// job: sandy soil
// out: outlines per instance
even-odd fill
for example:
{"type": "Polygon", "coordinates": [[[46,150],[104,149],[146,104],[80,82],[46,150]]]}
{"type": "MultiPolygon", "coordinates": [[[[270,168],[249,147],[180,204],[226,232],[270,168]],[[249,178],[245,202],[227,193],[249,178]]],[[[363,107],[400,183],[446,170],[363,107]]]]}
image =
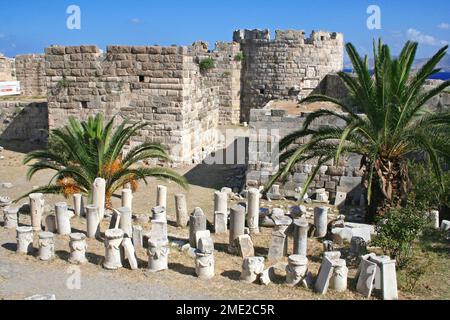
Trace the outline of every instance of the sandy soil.
{"type": "MultiPolygon", "coordinates": [[[[339,294],[331,291],[324,297],[301,287],[291,288],[284,284],[283,260],[278,266],[276,282],[266,287],[254,284],[246,284],[239,282],[242,258],[227,254],[228,235],[213,235],[215,245],[216,277],[208,282],[195,278],[194,259],[176,247],[171,248],[170,261],[170,270],[156,274],[148,274],[145,270],[147,262],[147,256],[144,249],[137,252],[141,269],[135,272],[127,268],[111,272],[102,269],[101,265],[104,254],[103,242],[96,240],[88,240],[88,255],[89,263],[81,268],[84,281],[81,291],[75,292],[65,289],[64,280],[69,276],[65,273],[70,265],[67,261],[69,252],[67,236],[56,236],[56,247],[57,257],[54,261],[46,263],[38,261],[35,251],[34,256],[23,256],[15,254],[15,231],[0,227],[0,299],[20,299],[35,294],[57,293],[57,298],[68,299],[168,299],[172,298],[197,299],[308,299],[364,299],[356,291],[355,277],[357,266],[350,264],[349,291],[339,294]]],[[[201,166],[177,169],[188,178],[191,184],[190,190],[185,191],[172,183],[168,183],[168,206],[167,210],[169,223],[168,232],[172,241],[180,240],[187,243],[189,230],[175,227],[174,194],[183,192],[187,194],[188,208],[191,212],[196,207],[201,207],[207,215],[209,222],[213,221],[213,196],[215,189],[223,187],[233,174],[233,166],[201,166]]],[[[24,153],[6,150],[1,154],[6,158],[0,161],[0,183],[9,182],[15,185],[10,189],[0,189],[0,194],[14,198],[32,189],[33,186],[44,185],[52,175],[51,172],[42,172],[30,181],[26,181],[25,175],[27,168],[21,164],[24,153]]],[[[151,209],[156,204],[156,186],[162,183],[152,179],[147,187],[142,183],[133,198],[134,215],[145,214],[150,215],[151,209]]],[[[322,245],[317,239],[309,239],[308,247],[309,269],[315,276],[320,268],[322,245]]],[[[266,256],[271,235],[271,229],[263,228],[261,234],[253,237],[256,255],[266,256]]],[[[59,196],[45,195],[46,205],[52,207],[56,202],[67,201],[71,207],[73,202],[59,196]]],[[[76,217],[72,219],[73,232],[86,230],[85,219],[76,217]]],[[[286,201],[267,203],[263,201],[262,206],[287,206],[295,203],[286,201]]],[[[20,224],[30,224],[30,217],[23,214],[20,218],[20,224]]],[[[108,228],[108,222],[104,221],[102,225],[103,232],[108,228]]],[[[113,202],[116,207],[120,206],[120,200],[115,198],[113,202]]],[[[150,224],[144,224],[144,230],[150,230],[150,224]]],[[[292,252],[292,238],[289,242],[289,252],[292,252]]],[[[37,248],[37,238],[33,246],[37,248]]]]}

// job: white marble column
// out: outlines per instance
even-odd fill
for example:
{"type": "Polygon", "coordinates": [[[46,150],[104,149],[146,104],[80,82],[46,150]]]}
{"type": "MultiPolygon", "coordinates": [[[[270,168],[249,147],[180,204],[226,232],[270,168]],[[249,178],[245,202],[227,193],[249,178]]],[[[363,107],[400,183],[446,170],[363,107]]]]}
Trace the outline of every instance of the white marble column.
{"type": "Polygon", "coordinates": [[[84,234],[80,233],[73,233],[71,234],[70,235],[70,243],[69,241],[70,253],[69,262],[72,264],[83,264],[87,262],[86,255],[87,246],[86,241],[86,237],[84,234]]]}
{"type": "Polygon", "coordinates": [[[106,180],[102,178],[98,178],[94,181],[93,186],[93,205],[97,207],[98,209],[99,221],[103,221],[105,214],[105,202],[106,184],[106,180]]]}
{"type": "Polygon", "coordinates": [[[191,216],[190,215],[189,232],[189,241],[190,245],[192,248],[196,248],[197,243],[196,242],[196,232],[206,230],[207,226],[207,220],[205,215],[202,209],[200,208],[195,208],[195,209],[191,216]]]}
{"type": "Polygon", "coordinates": [[[82,194],[75,194],[73,195],[74,205],[74,212],[75,216],[81,217],[85,216],[84,209],[84,200],[82,194]]]}
{"type": "Polygon", "coordinates": [[[148,244],[148,254],[149,258],[148,263],[148,272],[157,272],[169,269],[168,268],[168,259],[170,251],[169,249],[169,245],[168,241],[161,241],[149,239],[148,244]]]}
{"type": "Polygon", "coordinates": [[[120,213],[119,228],[123,230],[125,238],[126,237],[132,237],[132,213],[130,208],[126,207],[124,207],[117,209],[120,213]]]}
{"type": "Polygon", "coordinates": [[[336,261],[334,261],[334,268],[332,277],[330,281],[330,285],[332,289],[337,292],[345,292],[347,289],[348,277],[348,273],[349,271],[346,265],[346,261],[344,259],[340,259],[336,261]]]}
{"type": "Polygon", "coordinates": [[[199,279],[207,280],[213,278],[215,274],[214,267],[214,254],[212,253],[206,253],[199,251],[201,250],[196,250],[195,255],[196,253],[195,267],[196,273],[199,279]]]}
{"type": "Polygon", "coordinates": [[[44,210],[44,195],[41,193],[34,193],[29,195],[29,201],[31,217],[33,231],[38,231],[42,230],[41,225],[42,217],[44,210]]]}
{"type": "Polygon", "coordinates": [[[291,255],[288,260],[288,265],[286,268],[286,284],[290,286],[295,286],[301,282],[306,276],[308,269],[308,260],[306,256],[302,255],[291,255]]]}
{"type": "Polygon", "coordinates": [[[70,218],[67,206],[67,203],[63,202],[60,202],[55,205],[56,218],[57,226],[57,230],[58,234],[63,235],[69,235],[71,232],[71,227],[70,218]]]}
{"type": "Polygon", "coordinates": [[[156,206],[159,207],[163,207],[167,208],[167,187],[159,185],[158,187],[157,185],[157,202],[156,206]]]}
{"type": "Polygon", "coordinates": [[[16,250],[18,253],[27,254],[31,253],[33,248],[33,231],[32,227],[17,227],[16,230],[17,250],[16,250]]]}
{"type": "Polygon", "coordinates": [[[87,229],[87,237],[93,239],[95,239],[98,235],[99,237],[100,231],[99,218],[98,207],[94,205],[89,205],[85,208],[86,212],[86,216],[87,222],[86,221],[87,229]]]}
{"type": "Polygon", "coordinates": [[[308,255],[307,254],[308,235],[309,225],[308,221],[305,219],[298,219],[294,221],[294,254],[304,256],[308,255]]]}
{"type": "Polygon", "coordinates": [[[214,211],[217,212],[223,212],[227,213],[228,211],[228,195],[226,192],[216,191],[214,195],[214,211]]]}
{"type": "Polygon", "coordinates": [[[245,234],[245,208],[239,205],[236,205],[231,208],[230,213],[230,226],[229,243],[229,247],[228,251],[233,254],[237,253],[237,240],[240,236],[245,234]]]}
{"type": "Polygon", "coordinates": [[[254,283],[258,278],[260,274],[264,271],[264,260],[266,260],[262,257],[248,257],[243,260],[241,276],[240,275],[240,280],[244,282],[250,283],[254,283]]]}
{"type": "Polygon", "coordinates": [[[251,234],[258,234],[259,232],[259,222],[260,200],[260,193],[258,189],[253,188],[248,190],[247,199],[248,199],[247,222],[251,234]]]}
{"type": "Polygon", "coordinates": [[[183,228],[187,227],[189,221],[189,217],[187,209],[187,205],[186,196],[183,194],[176,194],[175,197],[176,214],[177,220],[177,226],[183,228]]]}
{"type": "Polygon", "coordinates": [[[316,207],[314,210],[314,224],[316,229],[315,232],[315,237],[319,238],[323,238],[327,235],[328,219],[328,214],[329,208],[327,207],[316,207]]]}
{"type": "Polygon", "coordinates": [[[38,248],[39,246],[39,259],[43,261],[48,261],[54,258],[55,254],[54,243],[54,234],[50,232],[40,232],[39,235],[38,248]]]}
{"type": "Polygon", "coordinates": [[[105,260],[103,264],[103,268],[110,270],[114,270],[122,268],[121,253],[120,249],[124,236],[124,232],[120,229],[110,229],[105,232],[105,239],[104,243],[105,247],[105,260]]]}
{"type": "Polygon", "coordinates": [[[123,189],[122,192],[122,200],[121,198],[122,203],[122,207],[126,207],[130,209],[131,212],[132,210],[132,206],[133,194],[131,189],[123,189]]]}

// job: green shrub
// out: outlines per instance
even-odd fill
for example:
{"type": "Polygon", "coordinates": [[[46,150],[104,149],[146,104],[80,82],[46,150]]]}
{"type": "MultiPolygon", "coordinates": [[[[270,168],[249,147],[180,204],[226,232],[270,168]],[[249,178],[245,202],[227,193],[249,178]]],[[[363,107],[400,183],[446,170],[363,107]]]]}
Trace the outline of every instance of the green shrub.
{"type": "Polygon", "coordinates": [[[411,203],[404,208],[398,209],[392,209],[386,214],[384,218],[379,219],[376,226],[377,235],[373,241],[373,245],[381,248],[385,254],[395,259],[396,259],[399,269],[406,267],[412,256],[414,241],[417,240],[427,226],[428,222],[424,214],[423,208],[422,208],[411,203]]]}
{"type": "Polygon", "coordinates": [[[409,176],[411,181],[411,189],[410,198],[414,198],[414,201],[422,204],[428,208],[426,209],[439,209],[444,206],[450,207],[450,172],[445,172],[443,176],[443,185],[442,187],[436,175],[430,166],[428,166],[422,163],[415,163],[411,161],[408,165],[409,176]]]}
{"type": "Polygon", "coordinates": [[[211,58],[204,58],[206,59],[202,59],[199,63],[200,70],[202,73],[214,68],[215,66],[214,60],[211,58]]]}
{"type": "Polygon", "coordinates": [[[234,58],[235,61],[239,62],[244,60],[244,56],[243,52],[240,52],[236,54],[234,58]]]}

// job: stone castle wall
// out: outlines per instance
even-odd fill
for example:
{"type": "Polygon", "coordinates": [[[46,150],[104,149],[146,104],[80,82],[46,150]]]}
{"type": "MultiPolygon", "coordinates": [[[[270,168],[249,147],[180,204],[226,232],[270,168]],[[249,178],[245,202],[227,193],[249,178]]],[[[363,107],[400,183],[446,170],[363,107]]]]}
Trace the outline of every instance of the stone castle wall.
{"type": "Polygon", "coordinates": [[[263,31],[257,30],[239,30],[234,33],[234,41],[239,42],[245,58],[244,63],[242,81],[241,120],[248,121],[251,108],[262,109],[268,101],[275,99],[295,99],[309,95],[329,73],[343,70],[343,46],[344,42],[343,35],[339,33],[331,33],[320,31],[313,31],[310,37],[306,38],[304,32],[291,30],[283,31],[276,31],[276,38],[272,41],[268,30],[263,31]]]}
{"type": "MultiPolygon", "coordinates": [[[[279,167],[273,164],[278,160],[277,154],[278,148],[277,141],[301,128],[305,120],[305,115],[289,115],[286,110],[268,109],[255,109],[251,110],[250,122],[249,161],[247,175],[247,181],[256,181],[261,185],[266,184],[272,176],[277,172],[279,167]],[[266,144],[268,139],[272,141],[266,144]]],[[[329,192],[332,203],[338,191],[348,193],[348,198],[359,203],[362,192],[361,186],[362,176],[360,169],[361,157],[357,155],[352,155],[347,157],[342,157],[340,163],[336,164],[332,160],[323,167],[310,186],[309,195],[313,190],[325,188],[329,192]]],[[[296,164],[292,174],[287,177],[286,182],[282,184],[282,192],[289,197],[295,193],[296,188],[302,188],[312,170],[317,164],[316,159],[302,163],[296,164]]],[[[344,126],[343,120],[332,117],[323,117],[312,124],[311,128],[317,128],[328,125],[339,126],[344,126]]],[[[293,147],[302,145],[306,140],[301,140],[293,147]]]]}
{"type": "Polygon", "coordinates": [[[45,56],[38,54],[33,54],[31,55],[20,55],[16,56],[15,63],[15,69],[17,81],[20,81],[22,94],[20,95],[27,97],[45,97],[47,93],[45,70],[45,56]]]}
{"type": "Polygon", "coordinates": [[[15,75],[13,65],[14,67],[14,60],[6,57],[1,54],[0,55],[0,82],[3,81],[11,81],[15,80],[15,75]]]}
{"type": "Polygon", "coordinates": [[[216,48],[212,51],[208,50],[208,45],[203,42],[196,42],[190,49],[198,61],[208,58],[211,58],[214,62],[214,68],[204,72],[204,82],[210,85],[219,87],[219,113],[220,111],[219,121],[221,125],[234,125],[239,124],[240,120],[241,92],[241,77],[242,61],[238,59],[240,51],[240,44],[235,42],[230,43],[222,42],[216,43],[216,48]]]}
{"type": "Polygon", "coordinates": [[[46,143],[48,125],[48,112],[47,103],[44,101],[40,102],[0,101],[0,140],[5,141],[18,141],[36,143],[46,143]]]}
{"type": "Polygon", "coordinates": [[[199,68],[186,47],[151,47],[109,46],[106,53],[102,54],[96,46],[80,46],[76,47],[52,47],[46,49],[47,77],[49,112],[49,127],[54,128],[66,125],[68,116],[74,116],[80,119],[84,119],[99,112],[110,118],[115,115],[135,121],[147,121],[149,125],[135,142],[144,140],[163,143],[169,147],[171,155],[176,162],[199,162],[205,153],[213,150],[217,139],[210,129],[217,127],[219,119],[218,88],[203,86],[199,68]]]}

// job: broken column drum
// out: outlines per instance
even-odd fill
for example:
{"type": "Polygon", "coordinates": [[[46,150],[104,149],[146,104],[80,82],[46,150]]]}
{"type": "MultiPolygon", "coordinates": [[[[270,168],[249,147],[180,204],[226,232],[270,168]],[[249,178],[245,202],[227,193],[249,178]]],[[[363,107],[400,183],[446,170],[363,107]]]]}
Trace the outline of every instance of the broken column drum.
{"type": "Polygon", "coordinates": [[[230,213],[230,224],[229,247],[229,252],[233,254],[237,252],[237,240],[240,236],[245,234],[245,208],[239,205],[236,205],[231,208],[230,213]]]}
{"type": "Polygon", "coordinates": [[[124,207],[117,209],[120,213],[119,228],[124,231],[124,236],[127,237],[132,237],[132,212],[130,208],[126,207],[124,207]]]}
{"type": "Polygon", "coordinates": [[[132,238],[133,244],[136,250],[143,247],[143,230],[142,226],[134,225],[132,228],[133,231],[131,232],[133,233],[132,238]]]}
{"type": "Polygon", "coordinates": [[[98,178],[94,181],[93,186],[93,202],[92,204],[97,207],[99,219],[99,221],[103,220],[105,213],[105,201],[106,183],[105,179],[101,178],[98,178]]]}
{"type": "Polygon", "coordinates": [[[214,215],[214,230],[216,234],[219,234],[226,233],[228,229],[228,213],[222,212],[215,212],[214,215]]]}
{"type": "Polygon", "coordinates": [[[6,207],[3,212],[4,214],[4,227],[7,229],[14,229],[18,227],[18,213],[19,209],[18,208],[6,207]]]}
{"type": "Polygon", "coordinates": [[[307,254],[308,232],[309,228],[309,224],[307,220],[305,219],[298,219],[294,221],[294,254],[299,255],[306,256],[307,254]]]}
{"type": "Polygon", "coordinates": [[[77,216],[85,216],[84,209],[84,203],[82,194],[75,194],[73,195],[74,205],[74,214],[77,216]]]}
{"type": "Polygon", "coordinates": [[[167,218],[166,207],[162,206],[158,206],[153,208],[152,209],[152,220],[167,221],[167,218]]]}
{"type": "Polygon", "coordinates": [[[197,243],[196,242],[196,232],[206,230],[207,226],[207,222],[206,217],[204,213],[201,208],[196,208],[190,217],[189,230],[189,241],[190,245],[192,248],[196,248],[197,243]]]}
{"type": "Polygon", "coordinates": [[[330,281],[331,288],[335,290],[337,292],[345,292],[347,289],[348,277],[348,273],[349,271],[346,265],[346,261],[344,259],[340,259],[334,262],[334,268],[332,277],[330,281]]]}
{"type": "Polygon", "coordinates": [[[216,191],[214,195],[214,211],[217,212],[223,212],[227,213],[228,211],[228,195],[226,192],[216,191]]]}
{"type": "Polygon", "coordinates": [[[26,254],[31,253],[33,246],[33,231],[32,227],[28,227],[24,226],[26,227],[18,227],[17,226],[16,231],[17,249],[15,250],[19,253],[21,253],[26,254]]]}
{"type": "Polygon", "coordinates": [[[105,243],[104,241],[105,249],[105,261],[102,266],[106,269],[111,270],[122,268],[121,255],[120,247],[123,240],[124,234],[123,230],[119,229],[110,229],[105,232],[105,243]]]}
{"type": "Polygon", "coordinates": [[[201,279],[205,279],[205,280],[213,278],[215,274],[214,269],[214,255],[211,251],[211,253],[205,253],[199,250],[196,250],[195,255],[196,253],[195,268],[197,276],[201,279]]]}
{"type": "Polygon", "coordinates": [[[148,244],[148,254],[149,258],[148,263],[148,271],[153,272],[157,272],[169,269],[168,268],[168,260],[170,251],[169,248],[169,241],[160,241],[152,239],[149,239],[148,244]]]}
{"type": "Polygon", "coordinates": [[[264,271],[264,260],[266,260],[262,257],[250,257],[243,260],[241,276],[240,277],[241,281],[247,282],[249,283],[253,283],[257,280],[258,280],[259,275],[264,271]]]}
{"type": "Polygon", "coordinates": [[[316,207],[314,210],[314,224],[316,229],[315,232],[315,237],[319,238],[323,238],[327,235],[328,217],[328,212],[329,208],[327,207],[316,207]]]}
{"type": "Polygon", "coordinates": [[[63,235],[69,235],[71,232],[71,225],[70,218],[67,206],[67,203],[63,202],[62,202],[55,204],[56,221],[58,234],[63,235]]]}
{"type": "Polygon", "coordinates": [[[176,214],[177,226],[180,227],[185,227],[188,225],[189,217],[187,209],[187,205],[186,196],[183,194],[176,194],[175,197],[176,214]]]}
{"type": "Polygon", "coordinates": [[[308,260],[306,256],[302,255],[291,255],[288,260],[288,264],[286,267],[286,284],[291,286],[295,286],[301,282],[306,276],[308,269],[308,260]]]}
{"type": "Polygon", "coordinates": [[[123,189],[122,192],[122,197],[121,199],[122,207],[126,207],[129,208],[130,211],[132,211],[132,206],[133,194],[131,189],[123,189]]]}
{"type": "Polygon", "coordinates": [[[83,264],[87,262],[86,255],[87,246],[86,241],[86,235],[85,235],[81,233],[73,233],[71,234],[70,235],[70,243],[69,241],[70,253],[69,262],[73,264],[83,264]]]}
{"type": "Polygon", "coordinates": [[[47,261],[53,259],[55,255],[54,242],[54,234],[50,232],[40,232],[39,235],[38,247],[39,249],[39,259],[43,261],[47,261]]]}
{"type": "Polygon", "coordinates": [[[87,237],[93,239],[97,237],[100,233],[99,215],[98,211],[98,207],[94,205],[93,205],[86,206],[87,229],[87,237]]]}
{"type": "Polygon", "coordinates": [[[250,230],[251,235],[252,234],[258,234],[259,232],[259,222],[260,200],[260,193],[258,189],[253,188],[248,191],[247,197],[248,199],[248,205],[247,224],[250,230]]]}
{"type": "Polygon", "coordinates": [[[163,186],[157,186],[157,202],[156,206],[161,207],[167,208],[167,187],[163,186]]]}
{"type": "Polygon", "coordinates": [[[42,217],[44,210],[44,195],[41,193],[34,193],[29,195],[29,200],[31,219],[33,231],[40,231],[41,229],[41,223],[42,217]]]}

